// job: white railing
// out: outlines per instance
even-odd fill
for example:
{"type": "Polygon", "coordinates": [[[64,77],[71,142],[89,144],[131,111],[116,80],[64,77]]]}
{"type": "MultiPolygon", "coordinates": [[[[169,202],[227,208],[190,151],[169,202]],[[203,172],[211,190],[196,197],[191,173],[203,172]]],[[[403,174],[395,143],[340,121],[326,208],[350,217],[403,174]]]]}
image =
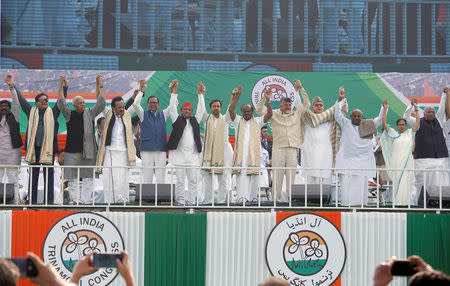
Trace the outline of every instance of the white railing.
{"type": "MultiPolygon", "coordinates": [[[[8,166],[2,165],[0,169],[0,207],[7,208],[15,207],[26,208],[42,207],[59,208],[117,208],[138,209],[142,208],[221,209],[276,209],[380,209],[400,211],[424,210],[431,211],[450,211],[450,202],[449,169],[420,169],[390,170],[401,172],[413,172],[417,175],[414,180],[422,179],[423,183],[423,194],[419,199],[420,187],[412,181],[408,190],[408,204],[395,202],[395,197],[397,182],[388,181],[385,185],[378,184],[380,172],[387,169],[332,169],[332,176],[328,179],[320,179],[317,184],[308,183],[307,173],[313,171],[325,172],[330,170],[298,167],[294,169],[284,168],[259,168],[258,185],[255,196],[246,200],[240,199],[241,192],[236,185],[236,175],[231,176],[231,168],[215,168],[223,169],[227,187],[225,199],[215,203],[218,174],[206,174],[200,170],[197,187],[191,195],[196,200],[188,202],[179,199],[190,195],[186,180],[179,185],[177,190],[176,169],[202,169],[198,167],[187,167],[173,166],[161,167],[167,172],[164,183],[144,184],[142,169],[157,168],[144,166],[130,167],[125,166],[103,167],[103,174],[98,174],[95,166],[23,165],[8,166]],[[285,183],[282,189],[282,201],[273,200],[277,197],[277,177],[273,176],[272,188],[269,183],[268,169],[273,174],[278,171],[295,171],[296,175],[289,196],[285,191],[285,183]],[[116,168],[124,169],[129,179],[128,188],[119,189],[104,188],[103,181],[109,172],[116,168]],[[33,193],[29,191],[32,178],[32,169],[42,167],[42,176],[54,170],[53,204],[48,196],[49,186],[42,178],[38,178],[37,198],[33,198],[33,193]],[[376,177],[367,179],[361,176],[350,184],[360,184],[357,195],[350,196],[349,190],[342,188],[335,174],[343,173],[344,178],[362,172],[376,172],[376,177]],[[75,192],[75,198],[66,199],[67,193],[63,169],[76,167],[77,173],[75,192]],[[211,203],[205,204],[203,200],[205,189],[202,181],[205,176],[213,176],[212,182],[211,203]],[[80,180],[80,169],[92,169],[93,187],[86,190],[81,189],[84,183],[88,184],[86,178],[80,180]],[[340,201],[345,193],[351,198],[348,204],[340,201]],[[116,196],[122,196],[123,200],[115,200],[116,196]],[[431,175],[439,179],[430,181],[431,175]],[[366,183],[368,192],[364,193],[366,183]],[[86,201],[81,202],[82,195],[86,201]]],[[[241,168],[244,173],[245,168],[241,168]]]]}

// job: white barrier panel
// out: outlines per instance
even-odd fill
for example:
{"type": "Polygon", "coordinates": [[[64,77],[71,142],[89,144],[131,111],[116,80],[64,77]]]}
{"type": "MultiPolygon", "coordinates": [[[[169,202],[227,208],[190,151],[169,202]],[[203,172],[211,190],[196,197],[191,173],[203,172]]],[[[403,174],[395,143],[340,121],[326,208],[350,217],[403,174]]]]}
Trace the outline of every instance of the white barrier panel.
{"type": "Polygon", "coordinates": [[[250,285],[256,285],[264,279],[271,276],[266,265],[265,256],[265,247],[266,239],[274,226],[276,221],[276,215],[274,212],[268,213],[232,213],[208,212],[207,219],[206,284],[207,286],[250,285]]]}
{"type": "Polygon", "coordinates": [[[10,257],[11,255],[11,243],[12,221],[12,211],[8,210],[10,211],[0,211],[0,257],[10,257]]]}
{"type": "MultiPolygon", "coordinates": [[[[346,264],[342,273],[342,285],[350,286],[357,285],[372,285],[372,280],[375,268],[389,257],[407,258],[407,217],[406,213],[382,213],[378,212],[356,213],[347,213],[341,212],[342,225],[341,231],[345,241],[347,250],[347,259],[346,264]]],[[[402,286],[408,284],[405,278],[396,277],[390,285],[402,286]]]]}

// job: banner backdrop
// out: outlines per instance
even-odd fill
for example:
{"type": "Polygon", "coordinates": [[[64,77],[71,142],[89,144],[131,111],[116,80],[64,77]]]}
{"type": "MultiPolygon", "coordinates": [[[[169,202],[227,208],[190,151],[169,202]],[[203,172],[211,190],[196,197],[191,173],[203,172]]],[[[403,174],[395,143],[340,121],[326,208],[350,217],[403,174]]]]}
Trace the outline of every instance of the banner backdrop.
{"type": "MultiPolygon", "coordinates": [[[[237,110],[241,104],[247,103],[256,104],[265,88],[271,88],[273,92],[272,99],[274,107],[278,106],[279,99],[283,96],[292,96],[294,79],[300,79],[311,100],[314,96],[320,96],[323,100],[327,109],[337,101],[339,87],[344,85],[349,105],[349,110],[356,108],[362,109],[364,118],[373,118],[378,116],[381,104],[385,99],[389,100],[390,106],[388,117],[389,124],[393,125],[397,119],[401,117],[407,105],[412,97],[418,97],[419,105],[423,107],[429,105],[438,106],[444,86],[450,85],[450,74],[440,73],[415,74],[411,73],[349,73],[307,72],[281,72],[273,73],[251,72],[217,72],[183,71],[104,71],[82,70],[12,70],[0,69],[0,77],[4,78],[7,74],[11,74],[17,87],[30,102],[34,103],[34,96],[40,92],[46,92],[50,98],[50,107],[56,102],[59,85],[59,74],[65,74],[69,82],[68,99],[71,105],[71,99],[77,95],[82,95],[90,108],[96,101],[95,87],[95,75],[100,72],[103,76],[105,94],[109,102],[113,97],[118,95],[128,99],[139,86],[139,79],[147,79],[148,86],[141,104],[145,110],[147,106],[146,102],[149,96],[157,96],[160,101],[160,108],[168,107],[170,97],[168,86],[173,79],[179,80],[178,96],[179,108],[183,102],[191,102],[195,109],[197,105],[197,82],[202,81],[206,87],[206,107],[214,99],[220,99],[222,103],[222,113],[224,113],[229,102],[232,90],[240,84],[244,88],[237,110]]],[[[9,89],[6,84],[0,84],[0,98],[10,99],[9,89]]],[[[22,133],[26,132],[27,120],[25,114],[21,113],[20,124],[22,133]]],[[[66,125],[62,116],[59,117],[59,133],[64,134],[66,130],[66,125]]],[[[171,133],[171,121],[167,125],[167,133],[171,133]]],[[[234,135],[234,131],[230,129],[230,135],[234,135]]]]}
{"type": "MultiPolygon", "coordinates": [[[[101,252],[113,253],[123,249],[128,250],[137,285],[197,285],[232,285],[241,286],[256,285],[273,274],[279,276],[272,268],[272,259],[267,255],[270,251],[271,238],[281,235],[275,242],[275,254],[284,259],[279,266],[288,267],[300,276],[306,286],[316,282],[322,285],[371,285],[374,269],[381,262],[392,256],[403,258],[413,254],[421,255],[424,260],[435,268],[449,274],[450,268],[448,262],[450,251],[448,246],[450,227],[448,214],[420,214],[369,212],[359,213],[343,212],[211,212],[198,214],[126,212],[109,212],[101,213],[58,211],[0,211],[0,257],[24,257],[27,251],[32,251],[54,266],[62,276],[68,279],[73,266],[79,258],[95,249],[101,252]],[[310,263],[300,264],[300,260],[293,264],[289,258],[297,255],[310,263]],[[282,227],[289,230],[286,234],[277,231],[282,227]],[[285,251],[277,254],[278,249],[285,251]]],[[[99,272],[86,276],[79,285],[124,285],[124,281],[113,269],[104,268],[99,272]]],[[[391,285],[407,285],[406,278],[396,277],[391,285]]],[[[298,282],[292,273],[282,272],[286,277],[298,282]]],[[[20,285],[31,285],[26,279],[20,279],[20,285]]]]}

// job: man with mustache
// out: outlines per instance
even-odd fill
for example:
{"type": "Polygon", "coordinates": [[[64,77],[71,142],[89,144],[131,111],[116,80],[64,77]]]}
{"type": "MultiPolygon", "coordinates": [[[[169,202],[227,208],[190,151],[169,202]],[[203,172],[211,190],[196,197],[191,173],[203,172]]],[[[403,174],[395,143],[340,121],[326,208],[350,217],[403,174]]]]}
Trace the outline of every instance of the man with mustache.
{"type": "MultiPolygon", "coordinates": [[[[19,115],[20,117],[20,106],[17,94],[14,88],[13,80],[11,75],[7,75],[5,79],[6,83],[9,87],[12,99],[12,107],[10,102],[7,100],[0,100],[0,165],[21,165],[21,147],[23,144],[20,134],[19,115]]],[[[6,168],[6,178],[8,183],[17,183],[18,170],[15,168],[6,168]]],[[[0,168],[0,181],[5,184],[4,175],[5,168],[0,168]]],[[[3,190],[1,190],[2,194],[3,190]]]]}

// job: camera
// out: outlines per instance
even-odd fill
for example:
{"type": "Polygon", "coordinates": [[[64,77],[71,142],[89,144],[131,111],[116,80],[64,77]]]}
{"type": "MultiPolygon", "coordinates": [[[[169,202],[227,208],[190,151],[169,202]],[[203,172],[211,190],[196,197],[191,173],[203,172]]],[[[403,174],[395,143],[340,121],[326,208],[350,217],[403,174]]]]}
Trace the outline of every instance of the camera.
{"type": "Polygon", "coordinates": [[[29,258],[9,258],[8,260],[12,261],[19,269],[20,273],[20,277],[26,277],[30,278],[35,277],[38,275],[38,271],[36,266],[34,262],[29,258]]]}
{"type": "Polygon", "coordinates": [[[99,268],[117,268],[117,264],[116,259],[119,259],[121,262],[123,259],[123,255],[121,254],[112,254],[98,253],[93,255],[93,266],[99,268]]]}
{"type": "Polygon", "coordinates": [[[391,267],[391,272],[393,276],[410,276],[416,273],[417,271],[413,269],[417,266],[416,263],[405,259],[406,260],[402,260],[398,259],[400,260],[394,260],[391,267]]]}

